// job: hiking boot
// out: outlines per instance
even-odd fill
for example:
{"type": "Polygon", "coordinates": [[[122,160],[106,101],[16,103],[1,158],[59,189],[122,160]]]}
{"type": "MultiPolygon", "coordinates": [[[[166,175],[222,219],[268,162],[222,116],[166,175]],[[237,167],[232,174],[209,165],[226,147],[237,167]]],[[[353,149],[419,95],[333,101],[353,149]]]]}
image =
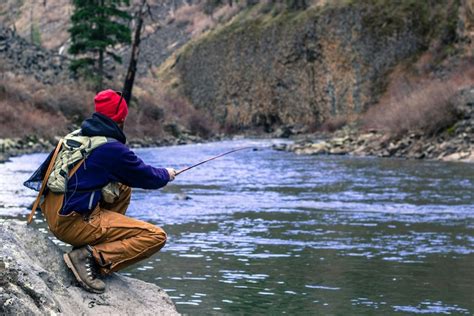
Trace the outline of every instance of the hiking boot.
{"type": "Polygon", "coordinates": [[[92,251],[87,246],[76,249],[71,251],[71,252],[64,254],[64,260],[68,267],[71,269],[81,286],[88,291],[95,293],[103,293],[105,290],[105,284],[102,280],[98,279],[99,272],[98,271],[98,266],[92,254],[92,251]]]}

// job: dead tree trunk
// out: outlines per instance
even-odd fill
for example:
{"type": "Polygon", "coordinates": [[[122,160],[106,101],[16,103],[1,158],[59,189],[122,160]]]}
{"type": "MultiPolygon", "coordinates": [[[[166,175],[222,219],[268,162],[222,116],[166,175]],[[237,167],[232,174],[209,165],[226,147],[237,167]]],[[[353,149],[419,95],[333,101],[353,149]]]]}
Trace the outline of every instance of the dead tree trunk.
{"type": "Polygon", "coordinates": [[[122,93],[124,98],[127,103],[129,103],[132,97],[132,91],[134,83],[136,73],[139,54],[139,48],[141,37],[141,33],[143,25],[144,9],[146,4],[146,0],[142,0],[138,9],[136,19],[136,26],[132,43],[132,47],[130,60],[126,76],[122,93]]]}

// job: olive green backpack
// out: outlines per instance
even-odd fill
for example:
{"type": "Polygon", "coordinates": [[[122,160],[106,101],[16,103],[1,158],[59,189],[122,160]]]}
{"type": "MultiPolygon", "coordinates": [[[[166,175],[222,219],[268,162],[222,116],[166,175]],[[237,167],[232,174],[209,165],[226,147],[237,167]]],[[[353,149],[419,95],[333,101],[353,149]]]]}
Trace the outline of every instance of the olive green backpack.
{"type": "Polygon", "coordinates": [[[89,137],[80,135],[81,130],[77,130],[64,137],[62,147],[55,162],[47,183],[47,187],[53,192],[58,193],[65,193],[67,190],[67,186],[69,170],[73,168],[75,164],[83,160],[85,160],[94,149],[108,142],[107,138],[103,136],[97,136],[89,137]]]}

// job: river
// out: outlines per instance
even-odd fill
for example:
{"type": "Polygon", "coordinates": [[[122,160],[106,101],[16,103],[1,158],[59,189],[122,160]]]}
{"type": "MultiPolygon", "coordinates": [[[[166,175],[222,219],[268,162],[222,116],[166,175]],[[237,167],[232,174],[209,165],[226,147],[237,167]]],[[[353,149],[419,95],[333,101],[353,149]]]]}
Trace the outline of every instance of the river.
{"type": "MultiPolygon", "coordinates": [[[[166,290],[182,313],[297,314],[445,314],[474,315],[474,165],[455,163],[333,156],[303,156],[271,150],[271,144],[279,140],[240,140],[212,143],[135,150],[145,161],[153,165],[180,168],[222,152],[242,146],[253,146],[254,150],[241,151],[201,166],[181,175],[164,189],[155,191],[135,189],[128,213],[131,216],[163,226],[169,236],[168,243],[160,253],[121,273],[158,284],[166,290]]],[[[0,165],[0,217],[25,218],[28,207],[34,199],[34,192],[22,187],[22,183],[44,158],[44,153],[13,158],[7,163],[0,165]]],[[[44,222],[38,217],[34,224],[46,233],[44,222]]]]}

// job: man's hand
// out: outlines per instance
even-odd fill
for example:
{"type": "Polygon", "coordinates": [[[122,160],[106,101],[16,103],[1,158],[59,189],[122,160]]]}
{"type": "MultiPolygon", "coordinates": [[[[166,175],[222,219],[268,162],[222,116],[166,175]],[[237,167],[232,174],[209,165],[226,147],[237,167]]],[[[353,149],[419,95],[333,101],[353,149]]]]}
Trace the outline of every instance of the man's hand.
{"type": "Polygon", "coordinates": [[[176,175],[176,170],[172,168],[166,168],[166,169],[168,172],[170,180],[169,180],[170,182],[174,180],[176,175]]]}

